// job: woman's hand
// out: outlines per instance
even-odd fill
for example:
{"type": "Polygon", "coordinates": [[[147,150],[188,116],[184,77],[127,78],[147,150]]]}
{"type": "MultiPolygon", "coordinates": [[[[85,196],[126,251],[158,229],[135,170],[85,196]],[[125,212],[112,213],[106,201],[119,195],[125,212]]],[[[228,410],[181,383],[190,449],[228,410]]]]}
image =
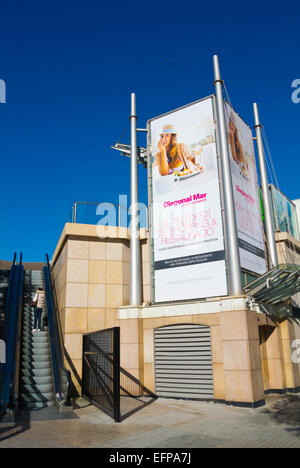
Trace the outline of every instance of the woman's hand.
{"type": "Polygon", "coordinates": [[[205,168],[205,167],[197,163],[196,165],[195,163],[194,169],[199,172],[201,173],[204,172],[205,168]]]}
{"type": "Polygon", "coordinates": [[[161,139],[158,144],[158,148],[159,150],[162,154],[166,154],[167,147],[167,143],[161,139]]]}

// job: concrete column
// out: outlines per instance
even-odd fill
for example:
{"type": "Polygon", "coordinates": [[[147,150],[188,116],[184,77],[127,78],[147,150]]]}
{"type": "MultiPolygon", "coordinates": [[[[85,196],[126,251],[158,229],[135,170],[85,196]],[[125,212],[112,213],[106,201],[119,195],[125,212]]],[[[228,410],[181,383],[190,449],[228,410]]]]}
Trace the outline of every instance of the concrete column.
{"type": "Polygon", "coordinates": [[[264,402],[264,392],[261,361],[260,355],[259,336],[257,317],[256,312],[245,310],[232,310],[221,313],[222,342],[223,342],[224,362],[225,401],[239,405],[254,407],[261,406],[264,402]]]}
{"type": "Polygon", "coordinates": [[[286,388],[286,382],[283,364],[281,340],[279,328],[275,326],[270,326],[266,325],[260,327],[262,364],[263,365],[264,385],[265,390],[277,391],[280,392],[286,388]]]}

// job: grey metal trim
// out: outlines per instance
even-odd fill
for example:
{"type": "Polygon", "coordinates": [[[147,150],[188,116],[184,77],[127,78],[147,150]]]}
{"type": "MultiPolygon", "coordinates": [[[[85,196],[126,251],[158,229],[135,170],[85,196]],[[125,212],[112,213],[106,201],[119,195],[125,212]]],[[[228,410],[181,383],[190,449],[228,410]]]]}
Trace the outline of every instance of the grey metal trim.
{"type": "Polygon", "coordinates": [[[160,115],[148,120],[147,123],[147,125],[151,123],[153,121],[171,114],[178,111],[186,108],[203,101],[213,98],[214,95],[213,94],[195,101],[193,101],[193,102],[180,107],[172,110],[166,113],[160,115]]]}

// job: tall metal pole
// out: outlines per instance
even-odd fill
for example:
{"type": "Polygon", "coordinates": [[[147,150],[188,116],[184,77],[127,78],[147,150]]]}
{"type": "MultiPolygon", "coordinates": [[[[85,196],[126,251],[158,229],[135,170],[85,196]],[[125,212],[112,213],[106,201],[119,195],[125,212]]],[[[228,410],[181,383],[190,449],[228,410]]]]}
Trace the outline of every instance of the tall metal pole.
{"type": "Polygon", "coordinates": [[[238,243],[237,227],[232,182],[227,132],[224,107],[223,89],[222,87],[223,83],[221,76],[218,56],[214,54],[213,59],[214,69],[216,102],[217,108],[217,120],[220,146],[221,156],[222,178],[224,206],[225,232],[225,239],[227,263],[227,268],[229,280],[229,294],[235,296],[243,294],[242,285],[242,281],[239,250],[238,243]]]}
{"type": "Polygon", "coordinates": [[[131,114],[130,118],[131,124],[131,155],[130,194],[131,198],[130,203],[131,203],[130,210],[130,306],[141,305],[141,265],[140,250],[139,219],[138,192],[138,177],[137,158],[138,154],[137,147],[137,127],[136,104],[136,98],[135,93],[131,93],[131,114]]]}
{"type": "Polygon", "coordinates": [[[77,223],[77,202],[75,202],[74,207],[74,223],[77,223]]]}
{"type": "Polygon", "coordinates": [[[256,136],[257,147],[258,153],[258,158],[260,170],[260,176],[262,191],[262,196],[264,209],[266,230],[267,246],[268,246],[270,269],[278,265],[278,259],[277,254],[275,237],[273,223],[273,218],[271,204],[265,159],[264,146],[263,148],[262,135],[261,130],[262,126],[260,122],[258,108],[257,103],[254,103],[253,105],[256,136]]]}

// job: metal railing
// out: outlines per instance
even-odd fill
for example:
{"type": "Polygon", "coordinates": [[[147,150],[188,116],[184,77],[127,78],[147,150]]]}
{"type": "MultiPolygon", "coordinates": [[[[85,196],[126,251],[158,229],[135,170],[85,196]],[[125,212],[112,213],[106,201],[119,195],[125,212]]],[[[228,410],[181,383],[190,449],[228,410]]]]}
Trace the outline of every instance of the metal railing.
{"type": "Polygon", "coordinates": [[[52,362],[56,400],[58,404],[63,404],[70,405],[72,386],[71,372],[65,368],[64,361],[64,345],[58,309],[54,283],[52,279],[50,263],[48,254],[46,256],[47,265],[43,269],[44,275],[46,299],[48,316],[48,321],[52,362]]]}
{"type": "Polygon", "coordinates": [[[24,268],[22,264],[22,253],[20,259],[20,263],[19,268],[20,268],[18,284],[18,296],[17,313],[16,330],[15,353],[15,360],[14,365],[13,378],[11,386],[11,404],[17,411],[19,404],[19,378],[20,374],[21,352],[22,319],[23,307],[23,301],[24,279],[24,268]]]}
{"type": "Polygon", "coordinates": [[[83,350],[82,395],[88,398],[91,402],[113,418],[116,422],[120,422],[136,412],[147,406],[156,400],[157,396],[149,390],[135,377],[120,366],[120,330],[118,326],[113,328],[89,333],[83,336],[83,350]]]}
{"type": "Polygon", "coordinates": [[[19,264],[16,263],[16,253],[15,255],[11,269],[9,286],[6,309],[5,320],[3,332],[3,336],[6,346],[6,363],[1,365],[0,374],[0,407],[2,412],[6,412],[7,407],[13,408],[17,406],[18,396],[19,375],[20,361],[21,327],[23,287],[24,268],[22,264],[22,253],[19,264]]]}
{"type": "MultiPolygon", "coordinates": [[[[74,223],[85,224],[102,225],[124,227],[129,227],[130,218],[129,211],[129,207],[123,204],[118,204],[106,202],[97,203],[95,202],[85,202],[75,201],[72,207],[72,213],[68,220],[69,222],[74,223]]],[[[149,225],[148,213],[148,209],[146,205],[140,204],[140,227],[148,229],[149,225]]]]}
{"type": "Polygon", "coordinates": [[[83,335],[83,358],[82,381],[82,394],[107,414],[114,418],[116,422],[120,422],[121,417],[120,410],[120,330],[118,326],[110,329],[94,332],[83,335]]]}

